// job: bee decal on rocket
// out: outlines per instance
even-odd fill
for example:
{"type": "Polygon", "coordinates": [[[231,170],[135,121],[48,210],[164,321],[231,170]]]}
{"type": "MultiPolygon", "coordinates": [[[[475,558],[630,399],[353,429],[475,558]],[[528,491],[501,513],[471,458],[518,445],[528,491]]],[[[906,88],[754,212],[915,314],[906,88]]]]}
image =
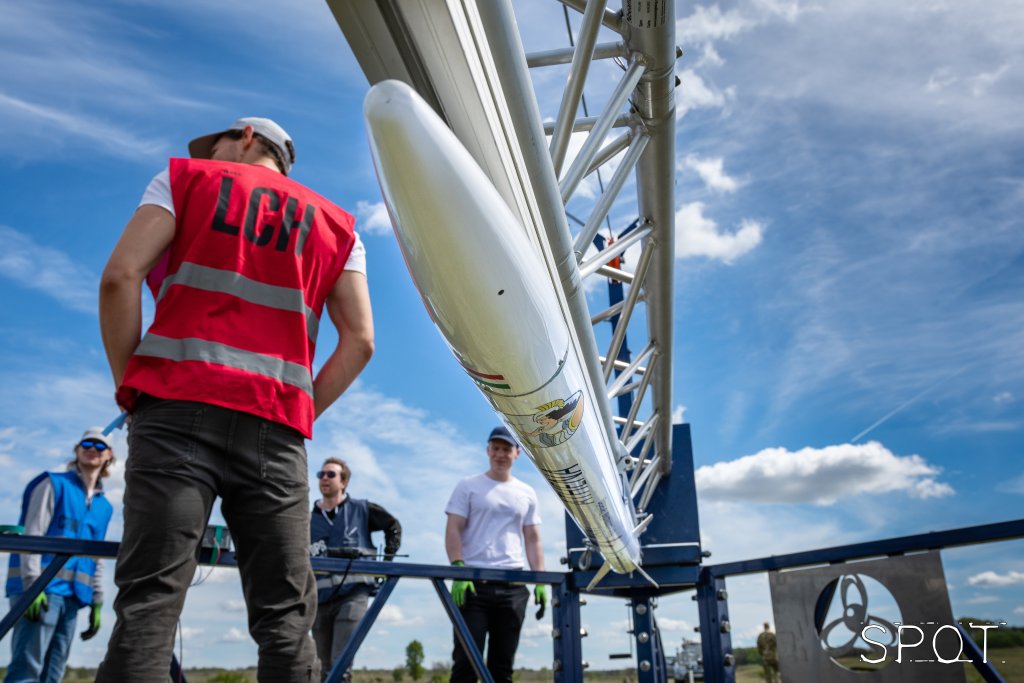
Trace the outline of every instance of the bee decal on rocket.
{"type": "Polygon", "coordinates": [[[554,400],[536,407],[537,412],[531,415],[509,416],[521,440],[526,447],[549,448],[563,444],[574,435],[582,422],[585,403],[582,396],[582,391],[578,390],[567,398],[554,400]]]}

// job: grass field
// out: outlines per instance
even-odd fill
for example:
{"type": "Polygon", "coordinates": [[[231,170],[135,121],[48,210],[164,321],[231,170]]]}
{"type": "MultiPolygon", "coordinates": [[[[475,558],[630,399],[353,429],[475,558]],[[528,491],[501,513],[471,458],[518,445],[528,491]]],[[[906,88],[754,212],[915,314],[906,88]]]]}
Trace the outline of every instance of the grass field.
{"type": "MultiPolygon", "coordinates": [[[[391,670],[355,670],[352,683],[447,683],[448,670],[425,671],[419,680],[415,682],[407,674],[398,679],[391,670]]],[[[989,650],[989,659],[1008,683],[1024,683],[1024,648],[989,650]]],[[[191,669],[186,671],[188,683],[256,683],[256,669],[234,670],[230,671],[218,669],[191,669]]],[[[585,671],[584,676],[585,681],[597,683],[635,683],[637,674],[632,668],[608,671],[585,671]]],[[[551,670],[518,670],[515,675],[516,683],[540,683],[554,680],[551,670]]],[[[736,683],[760,683],[764,681],[760,665],[745,665],[737,668],[736,683]]],[[[64,683],[91,683],[94,679],[96,669],[68,669],[63,679],[64,683]]],[[[967,683],[985,683],[983,679],[972,666],[965,666],[967,683]]],[[[6,672],[0,667],[0,676],[6,672]]]]}

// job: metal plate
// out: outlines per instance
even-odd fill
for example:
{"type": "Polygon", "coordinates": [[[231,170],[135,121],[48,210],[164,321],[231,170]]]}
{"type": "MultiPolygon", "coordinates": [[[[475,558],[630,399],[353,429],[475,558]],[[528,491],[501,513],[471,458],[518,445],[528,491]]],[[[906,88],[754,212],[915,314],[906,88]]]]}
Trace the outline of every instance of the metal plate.
{"type": "MultiPolygon", "coordinates": [[[[915,555],[841,564],[819,568],[773,572],[769,574],[781,675],[784,680],[810,683],[965,683],[964,664],[954,663],[945,664],[938,660],[967,659],[966,655],[956,656],[960,638],[956,633],[940,557],[937,551],[915,555]],[[887,644],[898,642],[891,636],[904,624],[903,642],[909,646],[921,638],[921,646],[902,648],[901,662],[893,661],[875,672],[853,671],[838,664],[832,656],[840,656],[841,645],[847,634],[859,633],[870,623],[887,630],[885,635],[877,628],[867,632],[870,640],[887,644]],[[875,581],[888,591],[900,613],[899,617],[885,619],[872,612],[872,594],[865,586],[876,586],[875,581]],[[906,630],[916,625],[922,632],[906,630]]],[[[881,654],[881,648],[873,645],[865,657],[876,660],[881,654]]],[[[887,652],[894,660],[898,651],[896,644],[891,644],[887,652]]]]}

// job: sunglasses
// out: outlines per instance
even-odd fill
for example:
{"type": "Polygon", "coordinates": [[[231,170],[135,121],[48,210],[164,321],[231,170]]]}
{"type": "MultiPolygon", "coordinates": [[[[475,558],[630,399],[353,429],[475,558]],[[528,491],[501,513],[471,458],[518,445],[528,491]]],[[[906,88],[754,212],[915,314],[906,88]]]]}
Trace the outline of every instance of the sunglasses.
{"type": "Polygon", "coordinates": [[[334,471],[318,471],[316,474],[317,479],[321,479],[325,477],[329,479],[333,479],[336,477],[340,476],[338,472],[334,471]]]}
{"type": "Polygon", "coordinates": [[[79,443],[80,447],[84,449],[93,448],[98,452],[102,452],[108,449],[110,447],[105,443],[100,441],[90,440],[84,440],[79,443]]]}

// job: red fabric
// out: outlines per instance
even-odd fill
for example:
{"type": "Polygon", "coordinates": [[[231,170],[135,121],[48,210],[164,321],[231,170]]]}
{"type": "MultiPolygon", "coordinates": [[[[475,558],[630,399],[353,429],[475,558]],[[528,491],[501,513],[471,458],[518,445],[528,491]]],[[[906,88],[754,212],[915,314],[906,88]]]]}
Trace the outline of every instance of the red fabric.
{"type": "MultiPolygon", "coordinates": [[[[176,217],[176,234],[169,250],[167,273],[172,278],[185,263],[234,272],[259,283],[301,290],[305,303],[319,319],[328,294],[342,272],[354,242],[354,218],[328,200],[280,174],[262,166],[195,159],[171,159],[170,178],[176,217]],[[315,213],[300,255],[295,253],[300,222],[311,208],[315,213]],[[289,203],[294,207],[289,240],[282,240],[282,226],[289,203]],[[251,201],[257,187],[262,189],[258,205],[251,201]],[[248,212],[252,228],[245,230],[248,212]]],[[[212,292],[184,285],[171,285],[158,303],[150,333],[176,339],[197,338],[295,363],[311,370],[316,345],[307,335],[307,319],[303,313],[278,309],[241,299],[229,293],[212,292]]],[[[314,413],[312,398],[299,388],[262,375],[212,363],[193,361],[176,361],[135,354],[128,365],[123,385],[161,398],[200,401],[258,415],[292,426],[310,438],[314,413]]]]}

